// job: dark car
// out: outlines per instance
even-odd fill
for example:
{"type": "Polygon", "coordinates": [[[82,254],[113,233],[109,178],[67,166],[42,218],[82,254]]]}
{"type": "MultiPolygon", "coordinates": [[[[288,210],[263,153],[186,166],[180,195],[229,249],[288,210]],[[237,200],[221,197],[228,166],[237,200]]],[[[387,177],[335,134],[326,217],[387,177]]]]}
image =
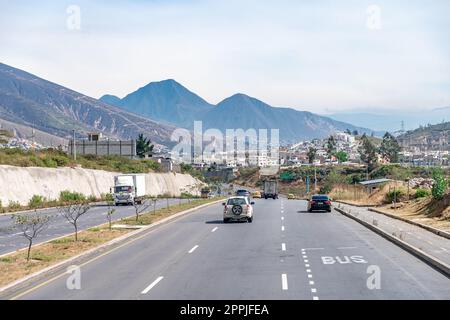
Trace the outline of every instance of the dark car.
{"type": "Polygon", "coordinates": [[[317,211],[321,210],[331,212],[331,200],[328,195],[313,195],[311,199],[309,199],[308,204],[308,212],[317,211]]]}
{"type": "Polygon", "coordinates": [[[241,196],[246,197],[249,199],[249,203],[251,200],[251,195],[250,191],[244,189],[240,189],[235,192],[236,197],[237,196],[241,196]]]}

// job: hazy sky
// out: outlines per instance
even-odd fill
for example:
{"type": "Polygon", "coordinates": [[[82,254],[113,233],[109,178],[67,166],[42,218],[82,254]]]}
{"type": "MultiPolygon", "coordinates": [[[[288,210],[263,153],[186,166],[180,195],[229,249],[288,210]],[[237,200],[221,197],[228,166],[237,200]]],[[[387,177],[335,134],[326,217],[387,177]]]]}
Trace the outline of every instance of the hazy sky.
{"type": "Polygon", "coordinates": [[[175,79],[210,102],[216,103],[237,92],[249,94],[276,106],[285,106],[322,113],[346,109],[375,110],[380,108],[411,109],[450,106],[450,1],[363,1],[288,1],[204,0],[190,1],[152,0],[106,1],[0,1],[0,61],[97,98],[106,93],[123,96],[150,82],[171,78],[175,79]],[[80,29],[77,29],[77,20],[70,5],[80,8],[80,29]]]}

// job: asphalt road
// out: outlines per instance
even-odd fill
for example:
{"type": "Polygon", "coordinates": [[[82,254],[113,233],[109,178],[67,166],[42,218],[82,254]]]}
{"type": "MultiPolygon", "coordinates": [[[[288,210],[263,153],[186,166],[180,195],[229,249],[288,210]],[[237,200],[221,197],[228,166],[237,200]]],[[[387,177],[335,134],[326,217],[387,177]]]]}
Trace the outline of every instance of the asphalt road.
{"type": "Polygon", "coordinates": [[[23,299],[248,299],[300,299],[304,300],[325,299],[450,299],[450,279],[408,253],[354,221],[335,212],[329,213],[320,212],[306,213],[306,201],[280,199],[276,200],[256,200],[254,222],[222,224],[221,205],[214,205],[197,211],[155,229],[145,236],[81,266],[81,289],[68,290],[67,285],[69,274],[35,287],[23,295],[16,297],[23,299]]]}
{"type": "MultiPolygon", "coordinates": [[[[12,230],[13,222],[10,215],[0,215],[0,255],[6,254],[17,250],[27,246],[28,242],[17,230],[12,230]]],[[[51,208],[37,212],[42,215],[51,215],[52,219],[46,229],[36,238],[35,243],[40,243],[55,238],[70,234],[74,232],[73,226],[62,216],[58,213],[58,209],[51,208]]],[[[106,223],[107,219],[106,215],[108,207],[104,205],[94,205],[86,214],[79,218],[79,230],[85,229],[102,224],[106,223]]],[[[135,214],[135,208],[132,206],[120,206],[114,207],[116,211],[113,215],[113,220],[117,220],[126,217],[131,216],[135,214]]],[[[166,206],[166,199],[157,200],[156,208],[160,208],[166,206]]],[[[179,199],[169,199],[169,205],[179,203],[179,199]]],[[[149,210],[153,209],[152,205],[149,210]]],[[[188,200],[181,200],[185,202],[188,200]]]]}

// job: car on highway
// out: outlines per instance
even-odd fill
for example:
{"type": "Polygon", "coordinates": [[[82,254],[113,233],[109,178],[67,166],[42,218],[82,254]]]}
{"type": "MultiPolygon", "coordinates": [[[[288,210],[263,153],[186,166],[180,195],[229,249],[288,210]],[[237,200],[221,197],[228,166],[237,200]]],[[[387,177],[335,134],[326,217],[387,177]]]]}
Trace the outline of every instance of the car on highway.
{"type": "Polygon", "coordinates": [[[255,191],[252,193],[252,197],[254,198],[258,198],[259,200],[262,196],[260,191],[255,191]]]}
{"type": "Polygon", "coordinates": [[[254,202],[250,202],[249,197],[245,196],[237,196],[226,199],[228,200],[223,203],[224,208],[223,215],[223,222],[226,223],[233,221],[246,221],[250,223],[253,221],[253,208],[254,202]]]}
{"type": "Polygon", "coordinates": [[[331,212],[331,200],[329,196],[324,194],[319,194],[311,196],[311,199],[308,199],[308,212],[319,211],[326,211],[331,212]]]}

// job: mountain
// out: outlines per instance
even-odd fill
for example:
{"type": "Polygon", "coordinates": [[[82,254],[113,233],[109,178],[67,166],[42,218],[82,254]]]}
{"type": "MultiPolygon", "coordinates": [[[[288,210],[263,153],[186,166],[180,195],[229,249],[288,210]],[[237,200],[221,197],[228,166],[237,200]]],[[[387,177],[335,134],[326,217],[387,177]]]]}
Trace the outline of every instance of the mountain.
{"type": "Polygon", "coordinates": [[[9,122],[32,127],[52,135],[65,138],[70,137],[73,129],[80,135],[84,135],[88,132],[101,132],[106,136],[112,138],[129,139],[136,138],[139,133],[143,133],[156,143],[164,143],[168,141],[174,128],[123,110],[43,79],[21,70],[0,63],[0,118],[9,122]]]}
{"type": "Polygon", "coordinates": [[[328,136],[332,133],[338,131],[343,131],[347,129],[356,130],[370,134],[372,130],[354,126],[350,124],[333,120],[329,118],[317,115],[310,112],[300,111],[288,108],[273,107],[255,98],[242,94],[236,94],[219,103],[216,107],[211,110],[202,117],[204,128],[217,128],[225,132],[225,129],[232,128],[241,128],[245,130],[250,128],[261,129],[280,129],[280,142],[296,142],[300,139],[307,139],[322,138],[328,136]]]}
{"type": "Polygon", "coordinates": [[[446,122],[434,125],[430,125],[413,130],[407,132],[397,137],[397,139],[402,147],[409,148],[418,148],[421,150],[435,150],[450,151],[450,122],[446,122]]]}
{"type": "Polygon", "coordinates": [[[441,107],[432,109],[422,110],[411,108],[406,111],[387,111],[381,110],[376,113],[369,112],[365,113],[347,111],[328,115],[331,118],[340,121],[347,121],[355,125],[371,128],[375,130],[386,130],[392,132],[400,131],[403,123],[406,130],[412,130],[421,126],[425,126],[429,124],[436,124],[445,121],[450,121],[450,107],[441,107]]]}
{"type": "Polygon", "coordinates": [[[197,95],[190,91],[174,80],[171,79],[158,82],[152,82],[132,93],[128,94],[125,98],[117,100],[117,97],[110,95],[103,96],[100,100],[120,107],[123,109],[143,116],[149,118],[183,127],[189,126],[195,120],[199,119],[203,113],[211,110],[213,106],[197,95]]]}
{"type": "Polygon", "coordinates": [[[107,95],[109,94],[102,96],[99,100],[103,102],[114,106],[118,106],[120,103],[121,99],[119,97],[112,95],[107,95]]]}
{"type": "Polygon", "coordinates": [[[372,130],[352,125],[345,122],[333,120],[327,117],[314,114],[309,112],[299,111],[289,108],[277,108],[243,94],[237,94],[224,100],[216,106],[212,105],[174,80],[167,80],[159,82],[152,82],[118,101],[116,96],[108,95],[103,96],[101,100],[142,116],[154,119],[192,130],[194,120],[203,121],[203,128],[216,128],[225,133],[225,129],[249,128],[264,129],[279,128],[282,142],[296,142],[302,139],[322,138],[336,131],[343,131],[347,129],[354,130],[371,134],[372,130]]]}

